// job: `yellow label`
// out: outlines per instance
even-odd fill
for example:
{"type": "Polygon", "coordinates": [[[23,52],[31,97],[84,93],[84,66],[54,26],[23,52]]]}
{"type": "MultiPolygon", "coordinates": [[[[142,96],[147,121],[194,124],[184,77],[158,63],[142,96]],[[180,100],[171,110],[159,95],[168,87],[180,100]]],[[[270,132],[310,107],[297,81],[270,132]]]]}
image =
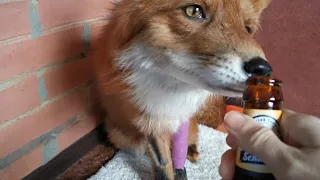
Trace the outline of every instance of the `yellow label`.
{"type": "MultiPolygon", "coordinates": [[[[265,127],[270,128],[273,130],[278,137],[280,137],[280,133],[279,120],[282,114],[282,110],[272,110],[250,109],[244,109],[242,113],[246,114],[254,119],[258,122],[265,127]]],[[[248,171],[259,173],[267,174],[272,173],[267,170],[267,169],[264,164],[259,158],[248,153],[244,151],[240,148],[237,149],[236,164],[238,167],[248,171]]]]}

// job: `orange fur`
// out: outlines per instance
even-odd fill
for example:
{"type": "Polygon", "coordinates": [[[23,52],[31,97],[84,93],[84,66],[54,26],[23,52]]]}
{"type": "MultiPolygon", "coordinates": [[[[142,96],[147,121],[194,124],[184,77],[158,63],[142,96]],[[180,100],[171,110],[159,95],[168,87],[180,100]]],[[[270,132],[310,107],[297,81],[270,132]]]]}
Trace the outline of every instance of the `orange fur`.
{"type": "MultiPolygon", "coordinates": [[[[136,1],[128,0],[123,0],[114,7],[109,23],[106,27],[104,36],[106,45],[105,56],[95,61],[95,68],[105,107],[108,113],[108,118],[106,122],[110,140],[119,148],[124,149],[135,150],[141,153],[148,149],[148,137],[151,136],[160,142],[162,135],[167,137],[174,132],[153,119],[153,115],[139,108],[134,102],[130,100],[131,96],[132,85],[123,80],[133,73],[133,70],[129,68],[120,68],[116,66],[117,58],[132,44],[133,40],[145,43],[149,47],[162,50],[181,51],[197,55],[202,58],[198,65],[203,67],[216,64],[218,63],[207,59],[213,55],[218,57],[223,54],[230,52],[235,53],[242,59],[247,59],[256,56],[264,56],[262,49],[256,41],[253,36],[259,25],[259,17],[264,8],[269,4],[270,0],[148,0],[140,0],[136,1]],[[178,7],[189,4],[196,4],[202,7],[207,13],[209,18],[204,22],[194,21],[187,18],[182,14],[178,7]]],[[[223,94],[212,94],[190,120],[189,137],[189,145],[195,145],[195,153],[188,155],[189,160],[194,161],[198,160],[197,144],[198,122],[213,127],[217,127],[221,123],[225,108],[223,94]]],[[[158,143],[163,152],[168,152],[168,144],[158,143]]],[[[169,155],[165,155],[164,159],[171,163],[169,155]]],[[[172,172],[165,170],[168,175],[172,178],[172,172]]],[[[164,169],[173,165],[168,163],[164,169]]],[[[164,62],[157,62],[161,65],[164,62]]],[[[148,153],[152,155],[153,151],[148,153]]]]}

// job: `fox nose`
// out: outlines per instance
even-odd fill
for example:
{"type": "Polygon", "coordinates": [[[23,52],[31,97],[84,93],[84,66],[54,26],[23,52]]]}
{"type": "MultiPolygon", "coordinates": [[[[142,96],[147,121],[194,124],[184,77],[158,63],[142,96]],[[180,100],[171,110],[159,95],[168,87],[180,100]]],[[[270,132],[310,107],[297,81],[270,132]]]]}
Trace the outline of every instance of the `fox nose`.
{"type": "Polygon", "coordinates": [[[272,73],[272,68],[267,61],[260,57],[256,57],[254,58],[253,58],[247,62],[246,61],[244,65],[244,69],[248,74],[250,76],[270,76],[272,73]]]}

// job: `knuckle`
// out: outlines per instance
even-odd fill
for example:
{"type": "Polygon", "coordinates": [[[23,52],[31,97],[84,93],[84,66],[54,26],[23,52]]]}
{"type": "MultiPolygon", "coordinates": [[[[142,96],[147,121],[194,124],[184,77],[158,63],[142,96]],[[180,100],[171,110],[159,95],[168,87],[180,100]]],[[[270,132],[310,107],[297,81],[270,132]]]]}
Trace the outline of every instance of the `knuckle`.
{"type": "Polygon", "coordinates": [[[262,127],[260,127],[255,129],[254,129],[250,138],[248,139],[250,139],[249,143],[251,143],[254,148],[261,146],[261,144],[272,144],[272,140],[273,140],[275,135],[273,131],[270,129],[262,127]]]}

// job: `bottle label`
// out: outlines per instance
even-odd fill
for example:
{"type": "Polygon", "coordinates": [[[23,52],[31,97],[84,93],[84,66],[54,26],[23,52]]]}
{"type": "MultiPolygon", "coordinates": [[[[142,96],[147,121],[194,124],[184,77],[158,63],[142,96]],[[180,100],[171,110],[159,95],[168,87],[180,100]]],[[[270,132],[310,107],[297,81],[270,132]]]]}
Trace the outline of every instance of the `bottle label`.
{"type": "MultiPolygon", "coordinates": [[[[280,138],[280,131],[279,120],[281,116],[282,112],[281,110],[271,110],[251,109],[244,109],[242,113],[246,114],[251,117],[265,127],[272,129],[275,134],[280,138]]],[[[268,171],[264,164],[259,158],[248,153],[240,148],[237,149],[236,164],[238,167],[251,172],[266,174],[272,173],[268,171]]]]}

